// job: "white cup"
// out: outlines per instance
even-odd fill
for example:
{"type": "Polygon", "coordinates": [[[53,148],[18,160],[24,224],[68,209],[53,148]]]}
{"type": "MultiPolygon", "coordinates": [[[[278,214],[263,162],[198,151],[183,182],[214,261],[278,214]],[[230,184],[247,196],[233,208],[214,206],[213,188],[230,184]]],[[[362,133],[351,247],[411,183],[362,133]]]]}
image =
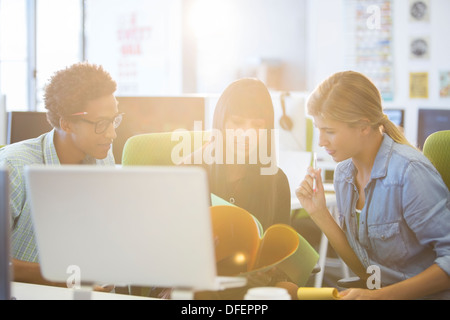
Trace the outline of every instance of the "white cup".
{"type": "Polygon", "coordinates": [[[258,287],[256,288],[252,288],[248,290],[244,298],[246,300],[291,300],[291,296],[285,288],[273,287],[258,287]]]}

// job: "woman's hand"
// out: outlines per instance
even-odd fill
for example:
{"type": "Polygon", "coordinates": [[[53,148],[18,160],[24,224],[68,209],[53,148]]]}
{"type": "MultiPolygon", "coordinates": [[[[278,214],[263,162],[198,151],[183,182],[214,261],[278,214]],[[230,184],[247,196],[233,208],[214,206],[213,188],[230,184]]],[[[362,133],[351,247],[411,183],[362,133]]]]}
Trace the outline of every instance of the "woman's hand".
{"type": "Polygon", "coordinates": [[[103,292],[107,293],[112,292],[115,288],[115,286],[113,285],[94,285],[93,287],[93,291],[99,292],[103,292]]]}
{"type": "Polygon", "coordinates": [[[296,194],[303,208],[306,210],[310,217],[325,235],[328,239],[330,244],[338,254],[356,275],[363,279],[367,278],[366,269],[362,264],[350,245],[345,234],[327,208],[324,189],[321,176],[321,170],[315,170],[312,168],[308,168],[308,173],[297,189],[296,194]],[[313,190],[313,180],[315,176],[316,182],[316,191],[313,190]]]}
{"type": "Polygon", "coordinates": [[[304,179],[296,190],[296,195],[300,202],[303,208],[307,211],[310,216],[313,216],[320,211],[327,210],[324,190],[321,175],[321,169],[315,170],[311,167],[308,167],[308,173],[304,179]],[[314,179],[316,180],[316,190],[313,189],[314,179]]]}
{"type": "Polygon", "coordinates": [[[384,299],[384,298],[381,293],[382,293],[381,288],[380,290],[358,289],[348,289],[339,293],[340,299],[343,300],[377,300],[384,299]]]}

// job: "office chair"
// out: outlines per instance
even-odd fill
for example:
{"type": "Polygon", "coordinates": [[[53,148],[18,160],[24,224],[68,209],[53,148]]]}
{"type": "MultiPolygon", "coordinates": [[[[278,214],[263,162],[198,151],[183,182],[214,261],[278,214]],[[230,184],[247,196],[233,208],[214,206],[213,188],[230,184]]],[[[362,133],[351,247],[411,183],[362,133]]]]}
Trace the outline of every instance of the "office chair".
{"type": "Polygon", "coordinates": [[[450,130],[445,130],[436,132],[430,135],[426,140],[423,147],[423,153],[432,163],[441,175],[448,189],[450,189],[450,165],[449,167],[450,159],[450,130]]]}
{"type": "Polygon", "coordinates": [[[174,156],[180,160],[192,153],[197,147],[201,147],[208,139],[209,135],[208,131],[183,131],[181,132],[167,132],[142,134],[130,137],[125,143],[122,156],[122,165],[176,165],[173,160],[175,160],[172,156],[172,152],[176,152],[174,156]],[[182,146],[186,146],[190,150],[182,150],[182,146]]]}
{"type": "MultiPolygon", "coordinates": [[[[436,132],[430,135],[426,140],[423,147],[423,153],[432,163],[441,175],[448,189],[450,189],[450,168],[449,164],[450,162],[450,130],[436,132]]],[[[366,288],[366,283],[358,277],[351,277],[347,278],[338,280],[338,285],[345,288],[366,288]]]]}

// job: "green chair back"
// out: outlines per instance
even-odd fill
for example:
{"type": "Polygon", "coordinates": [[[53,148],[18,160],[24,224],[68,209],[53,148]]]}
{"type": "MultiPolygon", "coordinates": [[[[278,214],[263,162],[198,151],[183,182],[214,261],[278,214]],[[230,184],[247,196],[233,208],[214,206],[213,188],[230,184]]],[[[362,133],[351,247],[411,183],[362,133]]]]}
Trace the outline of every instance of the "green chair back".
{"type": "Polygon", "coordinates": [[[182,131],[176,132],[151,133],[138,135],[130,137],[126,142],[124,146],[122,158],[122,165],[175,165],[177,161],[190,155],[195,150],[203,145],[207,140],[209,136],[208,131],[182,131]]]}
{"type": "Polygon", "coordinates": [[[427,138],[424,144],[423,150],[423,154],[429,159],[439,172],[448,188],[450,189],[450,130],[446,130],[442,131],[439,131],[432,134],[427,138]]]}

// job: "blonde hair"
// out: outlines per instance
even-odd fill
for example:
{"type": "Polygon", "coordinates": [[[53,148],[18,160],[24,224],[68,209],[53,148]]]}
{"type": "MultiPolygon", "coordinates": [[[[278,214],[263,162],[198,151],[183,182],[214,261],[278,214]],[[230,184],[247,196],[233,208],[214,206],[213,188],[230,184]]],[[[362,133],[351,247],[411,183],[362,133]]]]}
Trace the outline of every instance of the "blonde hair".
{"type": "Polygon", "coordinates": [[[383,131],[396,142],[402,144],[411,145],[397,126],[391,121],[383,111],[381,94],[374,84],[367,77],[360,73],[352,71],[337,72],[321,83],[313,92],[308,99],[307,106],[308,114],[332,120],[346,123],[350,126],[354,126],[359,124],[363,121],[369,121],[369,125],[376,129],[383,127],[383,131]]]}

